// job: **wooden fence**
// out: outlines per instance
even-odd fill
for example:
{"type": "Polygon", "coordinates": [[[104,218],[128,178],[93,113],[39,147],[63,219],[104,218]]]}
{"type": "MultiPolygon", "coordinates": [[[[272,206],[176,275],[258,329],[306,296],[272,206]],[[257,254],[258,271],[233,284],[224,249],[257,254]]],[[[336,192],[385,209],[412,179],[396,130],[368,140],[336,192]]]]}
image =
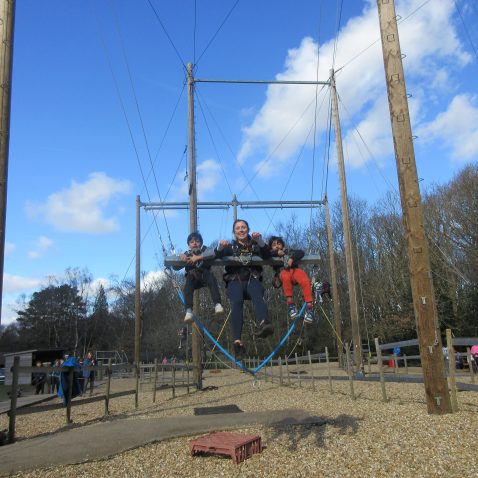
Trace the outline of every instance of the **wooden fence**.
{"type": "Polygon", "coordinates": [[[153,364],[141,364],[137,374],[134,365],[116,367],[112,364],[110,358],[108,365],[68,367],[20,367],[20,358],[16,356],[13,363],[12,372],[12,384],[10,392],[10,405],[6,412],[9,416],[8,442],[12,444],[15,440],[15,432],[16,416],[59,409],[65,409],[65,419],[67,424],[72,424],[71,407],[104,400],[104,416],[109,415],[110,400],[129,395],[135,395],[135,408],[138,408],[138,398],[141,384],[143,385],[149,381],[153,386],[153,402],[156,402],[156,389],[161,388],[171,388],[173,399],[176,395],[176,388],[181,387],[186,387],[188,395],[192,385],[190,381],[190,366],[183,364],[158,365],[157,361],[153,364]],[[64,403],[59,403],[31,406],[33,401],[23,406],[17,407],[20,388],[18,382],[19,373],[44,373],[46,377],[54,373],[65,373],[68,385],[64,403]],[[86,397],[82,396],[78,401],[72,401],[72,393],[74,380],[79,378],[74,375],[81,374],[85,371],[94,371],[100,381],[105,379],[105,394],[86,397]],[[136,387],[132,389],[111,393],[111,381],[114,376],[123,378],[137,376],[136,387]]]}
{"type": "MultiPolygon", "coordinates": [[[[105,400],[104,416],[109,414],[110,399],[135,394],[135,408],[138,408],[138,400],[140,388],[151,387],[153,394],[152,401],[156,402],[156,390],[164,388],[170,388],[175,399],[177,388],[186,388],[188,394],[196,384],[191,382],[191,365],[182,363],[161,364],[156,360],[149,364],[141,364],[137,369],[132,365],[117,367],[113,366],[110,359],[108,365],[75,368],[71,367],[58,368],[42,367],[41,371],[47,374],[60,371],[67,374],[69,386],[65,404],[52,404],[33,407],[17,408],[18,377],[20,372],[34,373],[39,371],[37,367],[19,367],[19,357],[14,357],[13,371],[9,416],[8,442],[12,444],[15,440],[15,420],[18,415],[65,408],[67,425],[71,423],[71,407],[96,401],[105,400]],[[106,377],[106,394],[86,398],[73,402],[71,396],[74,373],[79,371],[92,370],[101,377],[106,377]],[[111,380],[113,376],[122,377],[136,377],[136,385],[135,389],[111,393],[111,380]]],[[[268,361],[257,376],[267,381],[278,382],[281,387],[295,385],[302,387],[307,380],[315,392],[317,380],[327,380],[330,392],[333,392],[333,380],[349,380],[351,399],[356,399],[354,391],[354,381],[366,379],[380,381],[383,401],[388,401],[386,393],[384,371],[391,368],[388,363],[394,364],[390,371],[394,375],[409,375],[408,361],[421,359],[419,355],[408,355],[381,354],[397,347],[404,349],[418,346],[417,340],[381,344],[375,339],[376,356],[368,355],[368,372],[370,377],[354,373],[351,364],[350,352],[346,354],[345,375],[331,376],[331,364],[338,365],[338,357],[330,357],[326,347],[324,353],[314,354],[287,356],[268,361]],[[314,364],[326,364],[326,374],[318,376],[314,373],[314,364]],[[377,366],[377,374],[371,374],[372,363],[377,366]],[[401,362],[404,367],[398,367],[401,362]]],[[[454,363],[454,346],[467,347],[468,369],[467,375],[471,376],[471,383],[476,383],[469,346],[473,343],[478,343],[478,339],[452,339],[449,332],[450,363],[454,363]]],[[[449,385],[455,410],[457,409],[456,394],[456,376],[466,376],[456,374],[455,367],[448,367],[449,385]]],[[[205,369],[219,370],[232,367],[222,361],[209,361],[202,364],[205,369]]],[[[263,360],[258,357],[249,357],[244,360],[244,365],[251,369],[257,367],[263,360]]],[[[350,350],[346,343],[345,350],[350,350]]]]}

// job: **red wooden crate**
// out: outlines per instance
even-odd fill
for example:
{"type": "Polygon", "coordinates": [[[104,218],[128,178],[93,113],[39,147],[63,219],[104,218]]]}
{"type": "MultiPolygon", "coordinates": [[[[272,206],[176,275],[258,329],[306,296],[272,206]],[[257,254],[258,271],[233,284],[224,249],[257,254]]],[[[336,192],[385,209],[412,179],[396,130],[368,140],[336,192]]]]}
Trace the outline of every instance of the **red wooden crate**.
{"type": "Polygon", "coordinates": [[[189,448],[191,456],[201,453],[210,454],[218,454],[232,456],[233,463],[237,464],[252,456],[253,454],[262,452],[261,436],[255,435],[247,435],[225,432],[214,432],[189,442],[189,448]]]}

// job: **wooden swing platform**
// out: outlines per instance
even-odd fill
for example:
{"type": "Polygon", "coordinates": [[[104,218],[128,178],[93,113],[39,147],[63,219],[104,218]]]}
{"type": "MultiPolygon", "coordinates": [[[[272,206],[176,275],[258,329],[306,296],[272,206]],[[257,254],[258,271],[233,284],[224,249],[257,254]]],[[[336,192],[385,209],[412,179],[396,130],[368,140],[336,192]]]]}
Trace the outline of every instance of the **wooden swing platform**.
{"type": "MultiPolygon", "coordinates": [[[[222,258],[204,261],[204,265],[219,266],[224,266],[238,264],[251,265],[258,266],[262,265],[277,266],[282,266],[283,262],[282,258],[272,258],[265,260],[258,256],[251,256],[250,260],[247,260],[243,257],[242,261],[239,257],[228,256],[222,258]]],[[[164,265],[167,267],[176,267],[180,268],[185,267],[187,263],[179,259],[179,256],[166,256],[164,259],[164,265]]],[[[297,262],[304,265],[312,265],[320,263],[320,255],[306,255],[297,262]]]]}

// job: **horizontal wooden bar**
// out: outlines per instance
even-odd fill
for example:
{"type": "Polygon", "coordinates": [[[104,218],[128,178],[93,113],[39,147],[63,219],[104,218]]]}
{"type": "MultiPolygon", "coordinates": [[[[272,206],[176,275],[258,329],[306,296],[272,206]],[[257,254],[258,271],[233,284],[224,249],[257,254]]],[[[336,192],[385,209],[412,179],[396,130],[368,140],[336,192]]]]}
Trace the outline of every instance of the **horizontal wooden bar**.
{"type": "MultiPolygon", "coordinates": [[[[245,265],[253,265],[257,266],[261,265],[278,266],[283,265],[283,260],[280,258],[273,258],[265,260],[258,256],[252,256],[249,261],[245,261],[244,255],[242,260],[238,257],[228,256],[223,258],[204,261],[204,264],[214,266],[240,265],[242,263],[245,265]]],[[[180,260],[178,256],[166,256],[164,259],[164,265],[167,267],[184,267],[189,264],[180,260]]],[[[316,255],[307,255],[298,261],[299,264],[320,264],[320,256],[316,255]]]]}
{"type": "MultiPolygon", "coordinates": [[[[46,411],[50,411],[58,409],[65,409],[66,405],[62,402],[61,404],[57,402],[46,405],[42,405],[26,407],[16,411],[16,415],[23,415],[41,412],[46,411]]],[[[74,407],[91,403],[105,400],[105,394],[95,395],[87,398],[83,397],[77,397],[71,401],[71,405],[74,407]]],[[[119,391],[114,393],[110,393],[109,399],[117,398],[129,395],[133,395],[137,392],[133,389],[131,390],[119,391]]]]}
{"type": "MultiPolygon", "coordinates": [[[[403,341],[384,344],[381,344],[380,347],[381,350],[385,350],[392,349],[396,347],[401,347],[418,346],[418,339],[411,339],[403,341]]],[[[460,338],[462,337],[454,337],[453,340],[453,345],[458,346],[462,346],[473,345],[478,344],[478,338],[468,337],[460,338]]]]}
{"type": "Polygon", "coordinates": [[[381,350],[387,350],[392,349],[396,347],[401,347],[399,348],[413,346],[418,346],[418,339],[412,339],[403,341],[384,344],[381,344],[380,347],[381,350]]]}
{"type": "MultiPolygon", "coordinates": [[[[23,366],[19,368],[19,372],[26,373],[46,373],[46,374],[54,372],[59,372],[68,373],[71,367],[64,367],[42,366],[41,367],[35,366],[27,367],[23,366]]],[[[106,365],[84,366],[79,364],[73,367],[74,369],[84,371],[88,370],[89,371],[99,371],[103,370],[106,374],[107,367],[106,365]]],[[[13,367],[11,367],[11,371],[13,371],[13,367]]]]}
{"type": "Polygon", "coordinates": [[[453,338],[453,345],[458,346],[470,346],[478,344],[478,338],[460,338],[457,337],[453,338]]]}

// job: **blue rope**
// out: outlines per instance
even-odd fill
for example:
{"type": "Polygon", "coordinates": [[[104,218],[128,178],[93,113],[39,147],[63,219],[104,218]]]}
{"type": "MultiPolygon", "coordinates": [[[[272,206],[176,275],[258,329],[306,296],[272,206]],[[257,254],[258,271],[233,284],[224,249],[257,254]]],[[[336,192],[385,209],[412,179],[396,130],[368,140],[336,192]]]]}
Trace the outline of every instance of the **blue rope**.
{"type": "Polygon", "coordinates": [[[205,326],[194,316],[194,320],[196,324],[205,335],[220,349],[223,354],[244,371],[254,376],[256,372],[252,370],[245,366],[242,362],[238,361],[225,349],[219,343],[211,334],[205,326]]]}
{"type": "MultiPolygon", "coordinates": [[[[207,328],[202,324],[198,318],[194,315],[193,316],[194,321],[204,335],[205,335],[212,341],[214,345],[218,347],[224,355],[244,371],[254,376],[266,365],[268,361],[272,359],[291,334],[295,328],[299,319],[305,311],[306,304],[304,303],[300,311],[285,336],[281,340],[274,350],[270,354],[267,358],[266,358],[254,369],[250,369],[241,362],[236,360],[211,334],[207,328]]],[[[178,290],[178,295],[183,304],[185,304],[184,296],[180,290],[178,290]]]]}
{"type": "Polygon", "coordinates": [[[264,361],[253,370],[254,374],[260,371],[267,363],[267,362],[273,358],[291,334],[295,328],[299,319],[305,311],[306,304],[304,303],[297,316],[286,334],[279,343],[276,347],[270,354],[268,357],[263,360],[264,361]]]}

